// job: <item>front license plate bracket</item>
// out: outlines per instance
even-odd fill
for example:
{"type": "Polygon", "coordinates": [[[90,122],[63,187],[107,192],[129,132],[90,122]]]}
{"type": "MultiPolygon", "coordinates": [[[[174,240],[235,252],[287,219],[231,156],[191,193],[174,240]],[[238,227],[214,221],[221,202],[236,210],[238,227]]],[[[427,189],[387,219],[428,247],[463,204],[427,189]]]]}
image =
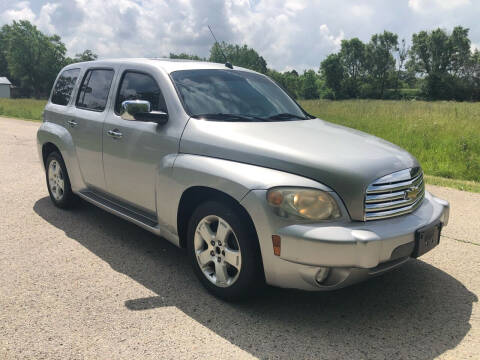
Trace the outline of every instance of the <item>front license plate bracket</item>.
{"type": "Polygon", "coordinates": [[[442,228],[442,222],[436,222],[438,223],[431,224],[421,228],[417,229],[415,233],[415,247],[412,256],[416,258],[426,253],[431,250],[439,244],[440,240],[440,236],[442,228]]]}

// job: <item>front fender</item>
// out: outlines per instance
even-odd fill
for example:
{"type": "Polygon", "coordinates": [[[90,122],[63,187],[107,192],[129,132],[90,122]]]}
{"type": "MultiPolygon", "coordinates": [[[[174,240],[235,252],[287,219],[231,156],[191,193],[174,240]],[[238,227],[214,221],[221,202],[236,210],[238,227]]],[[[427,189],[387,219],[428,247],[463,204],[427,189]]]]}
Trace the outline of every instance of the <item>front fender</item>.
{"type": "Polygon", "coordinates": [[[328,191],[333,191],[324,185],[313,180],[296,175],[268,168],[216,158],[187,154],[179,154],[175,160],[168,180],[159,182],[157,192],[157,206],[158,216],[172,233],[178,234],[177,223],[177,213],[181,197],[184,191],[192,187],[201,186],[218,190],[230,196],[240,202],[250,190],[260,190],[283,185],[303,187],[311,187],[328,191]]]}
{"type": "Polygon", "coordinates": [[[63,126],[50,122],[43,122],[37,132],[37,143],[39,155],[43,165],[43,157],[42,148],[47,143],[51,143],[59,149],[65,163],[71,183],[72,190],[77,191],[85,187],[82,178],[79,165],[77,159],[73,139],[70,133],[63,126]]]}

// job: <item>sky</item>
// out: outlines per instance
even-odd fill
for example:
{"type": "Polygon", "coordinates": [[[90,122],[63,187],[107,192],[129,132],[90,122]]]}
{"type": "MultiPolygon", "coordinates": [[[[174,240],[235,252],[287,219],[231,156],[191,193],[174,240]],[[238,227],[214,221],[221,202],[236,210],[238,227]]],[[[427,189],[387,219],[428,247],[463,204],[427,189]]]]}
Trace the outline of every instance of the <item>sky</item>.
{"type": "Polygon", "coordinates": [[[0,0],[0,26],[21,19],[28,19],[46,34],[59,34],[66,45],[70,56],[90,48],[102,58],[121,57],[160,57],[182,52],[207,56],[213,41],[207,27],[208,23],[212,27],[218,40],[233,43],[246,44],[259,52],[265,59],[269,67],[281,71],[293,69],[302,70],[310,68],[318,69],[320,63],[328,54],[338,51],[342,39],[357,37],[367,42],[372,34],[389,30],[410,42],[412,34],[421,30],[429,30],[440,27],[450,32],[456,24],[469,28],[473,47],[480,47],[480,0],[247,0],[60,0],[0,0]]]}

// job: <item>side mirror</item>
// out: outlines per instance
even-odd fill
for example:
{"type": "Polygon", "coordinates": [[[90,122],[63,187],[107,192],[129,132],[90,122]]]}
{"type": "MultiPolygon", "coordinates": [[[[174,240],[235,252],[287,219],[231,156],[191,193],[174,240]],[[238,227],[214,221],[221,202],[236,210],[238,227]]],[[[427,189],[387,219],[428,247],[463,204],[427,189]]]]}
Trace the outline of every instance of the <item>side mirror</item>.
{"type": "Polygon", "coordinates": [[[168,115],[166,112],[158,111],[151,111],[151,105],[149,101],[143,100],[127,100],[122,102],[120,111],[120,115],[122,119],[131,121],[154,122],[161,124],[165,124],[168,120],[168,115]]]}

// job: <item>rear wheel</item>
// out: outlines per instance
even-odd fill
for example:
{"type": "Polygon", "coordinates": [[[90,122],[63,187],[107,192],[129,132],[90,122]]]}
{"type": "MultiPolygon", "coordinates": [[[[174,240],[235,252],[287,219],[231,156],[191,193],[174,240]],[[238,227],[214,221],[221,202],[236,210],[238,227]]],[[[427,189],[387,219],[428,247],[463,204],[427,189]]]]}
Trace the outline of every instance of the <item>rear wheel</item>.
{"type": "Polygon", "coordinates": [[[224,299],[233,300],[245,297],[252,294],[263,283],[263,276],[258,242],[255,230],[243,213],[232,204],[214,201],[209,201],[199,206],[194,212],[189,222],[187,247],[194,271],[204,286],[213,294],[224,299]]]}
{"type": "Polygon", "coordinates": [[[69,208],[75,204],[77,200],[77,198],[71,189],[70,181],[68,175],[63,159],[59,153],[55,151],[49,154],[45,163],[47,188],[51,199],[55,206],[62,208],[69,208]]]}

